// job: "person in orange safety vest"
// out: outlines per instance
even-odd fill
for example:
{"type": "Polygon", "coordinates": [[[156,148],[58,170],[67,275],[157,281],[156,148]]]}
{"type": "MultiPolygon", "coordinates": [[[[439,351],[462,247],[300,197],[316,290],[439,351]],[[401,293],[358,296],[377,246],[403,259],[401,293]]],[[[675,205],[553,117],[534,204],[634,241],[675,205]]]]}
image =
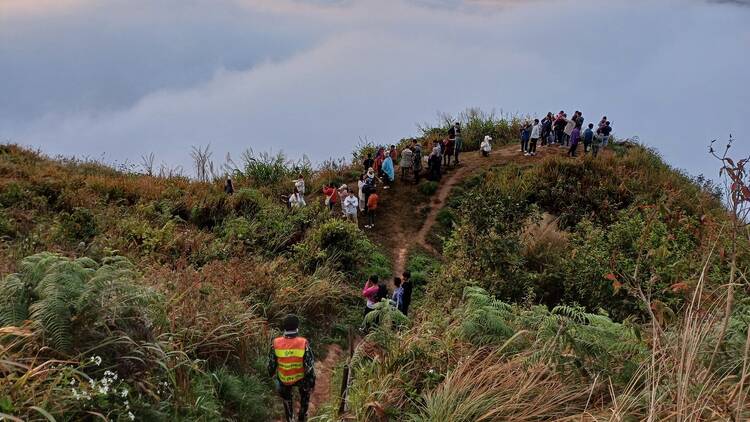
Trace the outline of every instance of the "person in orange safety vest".
{"type": "Polygon", "coordinates": [[[307,413],[310,397],[315,385],[315,378],[314,357],[308,340],[298,335],[299,319],[296,315],[288,315],[283,322],[284,336],[274,338],[270,352],[268,368],[269,374],[274,380],[276,390],[283,400],[284,409],[287,422],[292,422],[294,418],[293,393],[294,386],[298,388],[300,397],[300,405],[297,422],[306,422],[307,413]]]}

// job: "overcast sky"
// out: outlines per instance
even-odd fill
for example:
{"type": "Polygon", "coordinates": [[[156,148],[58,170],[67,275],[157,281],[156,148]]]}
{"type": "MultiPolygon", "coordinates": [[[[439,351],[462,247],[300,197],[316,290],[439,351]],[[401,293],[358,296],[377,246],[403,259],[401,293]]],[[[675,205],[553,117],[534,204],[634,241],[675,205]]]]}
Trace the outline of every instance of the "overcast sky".
{"type": "Polygon", "coordinates": [[[715,166],[706,153],[709,140],[734,135],[745,145],[750,137],[750,25],[750,2],[742,0],[472,0],[317,0],[0,0],[0,140],[30,145],[50,154],[102,157],[109,162],[139,161],[142,154],[155,153],[157,161],[188,166],[191,145],[211,144],[217,160],[250,147],[257,151],[283,150],[294,158],[306,153],[312,160],[348,156],[360,137],[388,143],[417,134],[417,123],[436,121],[438,112],[455,114],[469,107],[536,115],[551,111],[581,109],[589,121],[608,115],[619,137],[637,136],[663,153],[670,163],[693,174],[716,175],[715,166]]]}

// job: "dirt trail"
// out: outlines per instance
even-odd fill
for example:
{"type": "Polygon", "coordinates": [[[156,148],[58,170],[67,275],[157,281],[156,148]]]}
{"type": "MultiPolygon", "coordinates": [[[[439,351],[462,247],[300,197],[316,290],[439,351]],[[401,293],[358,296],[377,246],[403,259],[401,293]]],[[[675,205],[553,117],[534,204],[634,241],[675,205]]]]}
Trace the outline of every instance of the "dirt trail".
{"type": "MultiPolygon", "coordinates": [[[[536,160],[549,153],[556,154],[563,150],[555,147],[549,148],[540,148],[537,157],[524,157],[518,150],[518,145],[514,144],[498,148],[488,157],[482,157],[479,152],[469,152],[462,154],[461,165],[451,169],[443,175],[440,184],[429,205],[429,211],[425,218],[419,215],[416,203],[412,200],[419,197],[415,185],[408,182],[397,182],[393,189],[379,191],[381,198],[377,222],[378,230],[366,230],[367,236],[390,252],[393,260],[394,274],[399,275],[404,271],[409,250],[417,244],[435,255],[439,254],[426,240],[436,221],[438,213],[444,206],[453,187],[467,177],[483,169],[513,160],[521,162],[536,160]],[[422,220],[422,224],[418,226],[412,222],[422,220]]],[[[336,367],[341,360],[345,358],[345,352],[336,343],[328,346],[326,358],[316,363],[316,387],[310,401],[310,415],[315,415],[322,405],[329,402],[332,389],[331,381],[336,367]]],[[[360,226],[364,225],[364,218],[360,218],[360,226]]]]}

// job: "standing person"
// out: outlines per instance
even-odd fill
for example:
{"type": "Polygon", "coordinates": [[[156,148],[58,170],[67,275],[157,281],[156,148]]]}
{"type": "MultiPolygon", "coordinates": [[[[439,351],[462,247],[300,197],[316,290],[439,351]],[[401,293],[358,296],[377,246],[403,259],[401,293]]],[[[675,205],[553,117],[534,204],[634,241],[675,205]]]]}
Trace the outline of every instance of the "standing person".
{"type": "Polygon", "coordinates": [[[299,318],[294,315],[288,315],[283,322],[283,335],[273,340],[269,356],[268,367],[269,376],[273,378],[276,392],[282,397],[286,422],[294,421],[293,389],[296,387],[299,391],[300,403],[297,421],[302,422],[306,421],[307,414],[310,397],[315,385],[315,359],[308,340],[303,337],[299,336],[299,318]]]}
{"type": "Polygon", "coordinates": [[[564,144],[565,138],[564,130],[567,123],[565,112],[561,110],[555,119],[553,126],[554,129],[555,141],[556,144],[560,145],[564,144]]]}
{"type": "Polygon", "coordinates": [[[598,128],[596,129],[600,129],[606,126],[606,122],[608,121],[607,116],[603,116],[598,125],[598,128]]]}
{"type": "Polygon", "coordinates": [[[606,121],[604,126],[602,128],[598,129],[597,134],[599,134],[601,138],[601,145],[603,149],[607,146],[612,129],[610,121],[606,121]]]}
{"type": "Polygon", "coordinates": [[[297,187],[294,188],[294,192],[289,198],[289,203],[292,208],[300,208],[306,206],[306,203],[304,197],[299,191],[297,187]]]}
{"type": "Polygon", "coordinates": [[[445,167],[450,166],[452,158],[454,154],[454,149],[455,139],[448,138],[444,143],[443,164],[445,167]]]}
{"type": "Polygon", "coordinates": [[[383,189],[388,189],[395,180],[395,171],[393,161],[390,155],[385,157],[382,166],[382,171],[385,177],[385,181],[383,189]]]}
{"type": "Polygon", "coordinates": [[[578,111],[576,113],[577,117],[574,119],[576,124],[576,126],[579,130],[579,132],[582,131],[583,124],[585,120],[582,114],[582,112],[578,111]]]}
{"type": "Polygon", "coordinates": [[[583,138],[584,150],[584,155],[587,155],[591,148],[592,142],[593,142],[594,134],[593,130],[594,125],[590,123],[587,128],[584,132],[582,138],[583,138]]]}
{"type": "Polygon", "coordinates": [[[441,162],[440,147],[438,141],[434,141],[433,146],[432,152],[428,158],[428,164],[429,174],[428,179],[432,181],[439,181],[441,175],[440,172],[441,162]]]}
{"type": "Polygon", "coordinates": [[[371,168],[374,166],[374,160],[371,153],[368,153],[366,158],[363,161],[364,172],[366,172],[371,168]]]}
{"type": "Polygon", "coordinates": [[[384,150],[381,146],[377,152],[374,162],[373,167],[375,171],[376,175],[381,176],[381,167],[383,162],[385,158],[385,154],[384,150]]]}
{"type": "Polygon", "coordinates": [[[448,138],[453,141],[453,154],[455,157],[455,165],[459,164],[459,157],[460,151],[462,147],[462,139],[460,122],[455,122],[453,126],[449,129],[448,134],[448,138]]]}
{"type": "Polygon", "coordinates": [[[367,203],[370,195],[376,192],[376,183],[377,177],[373,169],[369,169],[365,179],[365,182],[363,187],[364,195],[364,203],[363,208],[364,206],[366,212],[367,207],[367,203]]]}
{"type": "Polygon", "coordinates": [[[403,306],[403,294],[404,290],[402,286],[402,280],[398,277],[394,277],[394,284],[395,288],[392,296],[392,300],[395,307],[400,311],[402,310],[403,306]]]}
{"type": "Polygon", "coordinates": [[[521,140],[521,151],[526,155],[528,152],[529,143],[531,131],[530,125],[527,121],[523,126],[520,134],[521,140]]]}
{"type": "Polygon", "coordinates": [[[576,124],[575,119],[576,115],[574,114],[571,119],[567,119],[567,116],[565,116],[565,120],[566,124],[564,128],[564,133],[565,145],[568,146],[570,145],[570,137],[574,128],[576,127],[576,124]]]}
{"type": "Polygon", "coordinates": [[[541,127],[539,119],[534,119],[534,123],[531,129],[529,150],[526,155],[536,156],[536,151],[537,143],[541,135],[541,127]]]}
{"type": "Polygon", "coordinates": [[[395,145],[391,145],[390,148],[390,156],[391,158],[394,163],[397,161],[398,157],[398,152],[395,145]]]}
{"type": "Polygon", "coordinates": [[[365,211],[365,202],[364,189],[366,178],[366,173],[363,173],[358,181],[358,199],[360,213],[365,211]]]}
{"type": "Polygon", "coordinates": [[[347,185],[343,184],[339,187],[338,191],[338,195],[340,199],[341,205],[342,214],[345,218],[346,216],[346,211],[345,200],[348,198],[349,194],[349,189],[347,185]]]}
{"type": "Polygon", "coordinates": [[[422,166],[422,149],[420,144],[416,140],[412,140],[412,148],[413,154],[412,167],[414,174],[415,185],[419,183],[421,174],[422,166]]]}
{"type": "Polygon", "coordinates": [[[592,153],[593,157],[597,157],[598,154],[600,149],[601,143],[601,136],[597,134],[598,135],[594,135],[592,145],[592,153]]]}
{"type": "Polygon", "coordinates": [[[403,281],[401,286],[403,290],[402,299],[402,307],[398,309],[405,315],[408,315],[408,311],[411,301],[413,289],[413,284],[411,280],[411,275],[410,271],[404,271],[402,275],[403,281]]]}
{"type": "Polygon", "coordinates": [[[570,142],[570,148],[568,152],[568,156],[575,157],[580,136],[580,130],[578,127],[574,127],[574,128],[571,133],[570,142]]]}
{"type": "Polygon", "coordinates": [[[551,137],[553,117],[552,113],[548,112],[544,119],[541,122],[541,146],[545,146],[551,142],[551,137]]]}
{"type": "Polygon", "coordinates": [[[413,164],[413,157],[414,153],[407,145],[402,151],[399,166],[401,170],[401,176],[402,180],[406,180],[406,175],[411,172],[413,164]]]}
{"type": "Polygon", "coordinates": [[[230,177],[227,177],[224,188],[224,192],[228,195],[232,195],[234,192],[233,182],[232,181],[230,177]]]}
{"type": "Polygon", "coordinates": [[[294,185],[297,190],[301,195],[305,195],[305,182],[302,174],[299,174],[297,179],[294,181],[294,185]]]}
{"type": "Polygon", "coordinates": [[[363,227],[368,228],[374,228],[375,215],[377,210],[379,197],[376,192],[372,192],[369,196],[367,200],[367,224],[363,227]]]}
{"type": "Polygon", "coordinates": [[[359,203],[358,204],[358,199],[355,195],[353,191],[349,191],[348,195],[344,201],[345,215],[347,220],[353,221],[355,225],[358,225],[358,220],[357,216],[359,203]]]}
{"type": "Polygon", "coordinates": [[[488,157],[492,149],[491,144],[492,139],[489,135],[485,135],[484,139],[480,145],[480,149],[482,156],[487,157],[488,157]]]}
{"type": "MultiPolygon", "coordinates": [[[[378,275],[372,275],[367,280],[363,289],[362,294],[366,301],[366,305],[364,311],[364,318],[374,309],[375,305],[378,301],[377,296],[380,289],[378,283],[378,275]]],[[[363,328],[367,328],[367,324],[363,320],[363,328]]]]}
{"type": "Polygon", "coordinates": [[[336,188],[329,182],[323,189],[323,193],[325,197],[325,204],[331,212],[332,212],[336,203],[338,199],[338,193],[336,188]]]}

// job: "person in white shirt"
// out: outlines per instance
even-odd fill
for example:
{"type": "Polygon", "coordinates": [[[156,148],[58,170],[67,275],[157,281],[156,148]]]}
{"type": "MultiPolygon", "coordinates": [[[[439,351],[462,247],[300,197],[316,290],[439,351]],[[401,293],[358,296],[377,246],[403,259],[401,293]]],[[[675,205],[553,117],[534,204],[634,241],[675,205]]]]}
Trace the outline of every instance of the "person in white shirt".
{"type": "Polygon", "coordinates": [[[296,208],[298,208],[306,206],[306,203],[304,197],[301,193],[300,194],[298,190],[295,186],[295,190],[294,192],[289,198],[289,202],[291,207],[296,208]]]}
{"type": "Polygon", "coordinates": [[[541,127],[539,119],[535,119],[531,132],[530,139],[530,143],[528,151],[525,155],[528,156],[536,156],[536,149],[537,143],[541,135],[541,127]]]}
{"type": "Polygon", "coordinates": [[[492,141],[492,139],[489,135],[485,135],[484,139],[480,145],[480,149],[483,156],[487,157],[491,151],[491,145],[490,141],[492,141]]]}
{"type": "Polygon", "coordinates": [[[299,174],[298,179],[294,181],[294,183],[295,187],[300,194],[303,195],[305,194],[305,182],[302,174],[299,174]]]}
{"type": "Polygon", "coordinates": [[[345,199],[348,198],[350,191],[347,185],[346,184],[342,184],[339,188],[339,196],[341,204],[342,212],[343,215],[346,216],[346,214],[345,199]]]}
{"type": "Polygon", "coordinates": [[[365,195],[364,190],[363,188],[365,184],[366,174],[363,173],[360,177],[360,178],[358,182],[358,197],[359,207],[360,211],[364,212],[365,210],[364,205],[365,207],[365,195]]]}
{"type": "Polygon", "coordinates": [[[343,202],[344,206],[346,219],[352,221],[357,225],[358,223],[357,215],[358,211],[359,203],[357,196],[355,195],[353,191],[349,191],[349,194],[343,202]]]}

